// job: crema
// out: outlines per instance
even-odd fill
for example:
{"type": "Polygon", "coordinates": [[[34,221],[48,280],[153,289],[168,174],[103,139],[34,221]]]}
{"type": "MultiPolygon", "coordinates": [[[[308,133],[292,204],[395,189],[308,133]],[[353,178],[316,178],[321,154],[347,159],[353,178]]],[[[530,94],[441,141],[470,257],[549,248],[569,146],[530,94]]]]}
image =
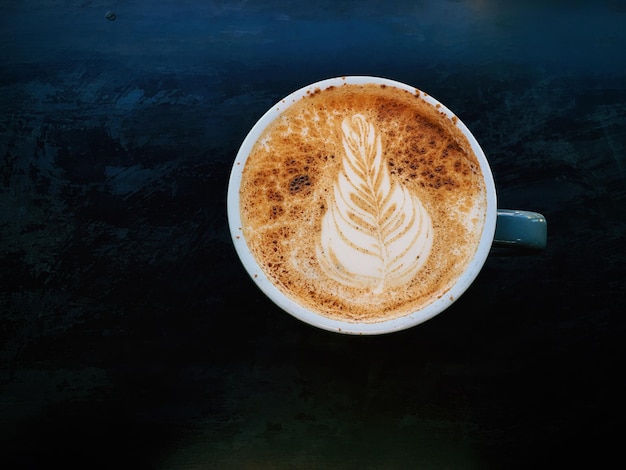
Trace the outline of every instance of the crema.
{"type": "Polygon", "coordinates": [[[378,322],[409,314],[445,295],[470,262],[480,241],[486,213],[486,188],[478,161],[469,143],[452,118],[424,100],[420,94],[389,86],[344,84],[313,92],[287,107],[262,133],[253,147],[244,167],[240,189],[240,209],[243,234],[250,249],[264,273],[286,295],[307,308],[330,318],[358,322],[378,322]]]}

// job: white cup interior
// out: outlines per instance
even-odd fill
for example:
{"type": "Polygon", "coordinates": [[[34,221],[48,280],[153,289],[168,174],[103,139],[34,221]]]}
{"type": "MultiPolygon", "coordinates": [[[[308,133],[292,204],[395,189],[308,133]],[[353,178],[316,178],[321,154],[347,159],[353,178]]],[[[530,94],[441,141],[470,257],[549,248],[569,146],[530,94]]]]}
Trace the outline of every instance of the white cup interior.
{"type": "Polygon", "coordinates": [[[420,91],[420,97],[433,105],[440,105],[438,110],[452,118],[454,115],[449,109],[432,97],[411,86],[385,78],[365,76],[349,76],[328,79],[311,84],[294,92],[278,102],[263,115],[252,128],[241,145],[233,164],[229,182],[227,198],[227,212],[230,231],[236,251],[245,269],[260,289],[278,306],[295,317],[311,325],[330,331],[351,334],[378,334],[389,333],[409,328],[419,324],[442,312],[461,296],[472,283],[480,271],[489,253],[494,237],[497,212],[496,192],[492,174],[488,163],[483,151],[474,137],[457,116],[457,125],[469,141],[478,160],[485,180],[487,201],[486,218],[478,248],[467,268],[448,291],[444,292],[438,299],[421,309],[404,316],[374,323],[357,323],[333,319],[305,308],[279,290],[267,277],[250,251],[243,234],[241,220],[239,191],[243,170],[251,149],[267,126],[286,109],[295,102],[317,89],[323,90],[331,86],[340,86],[344,84],[382,84],[399,88],[415,93],[420,91]]]}

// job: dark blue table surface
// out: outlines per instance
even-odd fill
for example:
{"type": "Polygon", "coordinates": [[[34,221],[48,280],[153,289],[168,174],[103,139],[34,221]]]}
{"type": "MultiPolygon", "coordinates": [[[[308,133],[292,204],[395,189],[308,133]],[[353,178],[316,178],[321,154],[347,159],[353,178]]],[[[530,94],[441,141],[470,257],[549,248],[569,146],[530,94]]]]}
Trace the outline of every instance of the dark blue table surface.
{"type": "Polygon", "coordinates": [[[529,468],[550,464],[599,463],[621,451],[615,440],[623,432],[626,338],[624,265],[626,145],[626,6],[621,0],[498,2],[494,0],[315,2],[162,0],[158,1],[22,0],[0,4],[0,465],[4,468],[59,466],[89,468],[529,468]],[[269,302],[246,275],[231,246],[225,213],[225,194],[231,162],[247,131],[267,108],[293,90],[324,77],[359,74],[383,76],[411,84],[442,100],[473,131],[491,162],[501,207],[541,211],[549,221],[548,249],[536,256],[490,257],[474,285],[450,310],[409,331],[378,337],[350,337],[319,331],[292,318],[269,302]]]}

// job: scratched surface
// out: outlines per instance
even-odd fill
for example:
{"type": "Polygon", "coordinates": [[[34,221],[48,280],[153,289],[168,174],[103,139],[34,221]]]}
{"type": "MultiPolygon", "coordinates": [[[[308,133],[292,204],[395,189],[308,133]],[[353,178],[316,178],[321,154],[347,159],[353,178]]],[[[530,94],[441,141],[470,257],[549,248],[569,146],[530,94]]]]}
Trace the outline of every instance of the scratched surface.
{"type": "Polygon", "coordinates": [[[515,7],[491,0],[316,2],[307,7],[286,2],[116,1],[23,0],[0,5],[0,451],[8,469],[55,465],[118,469],[121,461],[138,468],[526,468],[542,464],[592,463],[614,454],[611,443],[625,416],[622,377],[626,348],[624,301],[626,161],[626,9],[620,1],[534,1],[515,7]],[[380,75],[409,83],[433,95],[453,110],[475,134],[492,164],[501,207],[543,212],[549,221],[548,250],[536,256],[490,258],[473,286],[450,310],[411,330],[383,337],[349,337],[318,331],[293,319],[271,304],[247,277],[231,246],[225,216],[225,195],[230,164],[245,133],[269,106],[295,89],[319,79],[348,74],[380,75]]]}

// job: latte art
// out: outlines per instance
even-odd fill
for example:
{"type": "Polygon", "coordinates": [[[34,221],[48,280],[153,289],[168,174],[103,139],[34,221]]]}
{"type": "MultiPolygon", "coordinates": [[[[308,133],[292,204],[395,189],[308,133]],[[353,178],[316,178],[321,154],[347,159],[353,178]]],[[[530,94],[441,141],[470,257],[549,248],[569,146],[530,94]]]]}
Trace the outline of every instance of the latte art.
{"type": "Polygon", "coordinates": [[[303,97],[285,99],[274,109],[276,116],[258,133],[242,168],[239,192],[240,235],[267,280],[282,294],[306,309],[328,318],[361,323],[375,323],[405,316],[424,308],[446,295],[465,271],[477,250],[483,230],[487,205],[486,188],[479,162],[464,134],[457,125],[457,120],[423,98],[421,92],[376,84],[343,84],[310,90],[303,97]]]}
{"type": "Polygon", "coordinates": [[[380,293],[386,288],[398,286],[409,282],[424,265],[432,247],[433,230],[431,219],[418,198],[398,182],[392,182],[387,163],[383,158],[381,140],[373,125],[367,122],[363,115],[357,114],[342,121],[344,159],[332,194],[328,199],[328,210],[322,220],[320,242],[317,247],[317,259],[321,268],[328,276],[345,285],[380,293]]]}

